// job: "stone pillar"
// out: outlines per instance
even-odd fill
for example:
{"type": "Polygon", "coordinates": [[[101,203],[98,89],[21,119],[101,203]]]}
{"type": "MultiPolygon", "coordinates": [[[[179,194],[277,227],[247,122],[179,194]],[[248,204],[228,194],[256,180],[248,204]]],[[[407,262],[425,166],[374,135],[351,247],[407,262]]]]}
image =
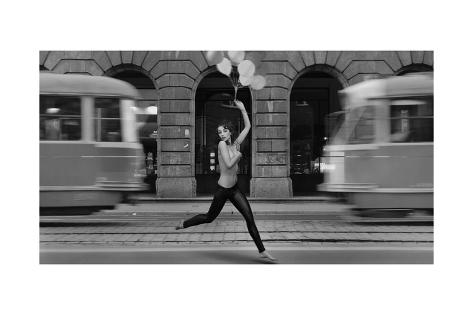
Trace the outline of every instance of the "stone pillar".
{"type": "Polygon", "coordinates": [[[287,198],[293,196],[292,183],[290,178],[289,149],[290,143],[289,120],[290,109],[289,105],[290,89],[291,83],[299,71],[305,67],[305,62],[314,62],[314,58],[310,58],[307,54],[303,55],[298,52],[276,51],[267,51],[258,70],[266,76],[266,88],[255,92],[256,101],[253,136],[255,144],[254,151],[253,176],[251,182],[251,196],[266,198],[287,198]]]}
{"type": "Polygon", "coordinates": [[[157,196],[161,198],[191,198],[196,196],[196,183],[194,175],[192,157],[193,143],[192,139],[193,131],[192,116],[190,112],[191,100],[173,100],[165,99],[160,101],[158,120],[158,148],[157,152],[158,170],[158,176],[156,184],[157,196]]]}
{"type": "Polygon", "coordinates": [[[254,121],[254,132],[255,150],[251,183],[251,196],[255,197],[270,198],[285,198],[292,197],[292,182],[289,176],[289,159],[288,152],[289,144],[288,115],[287,111],[288,107],[287,101],[274,101],[270,100],[262,101],[256,101],[256,111],[254,121]]]}
{"type": "Polygon", "coordinates": [[[147,67],[155,79],[159,90],[158,139],[158,165],[157,196],[164,198],[191,198],[196,196],[195,161],[195,149],[194,132],[195,128],[193,96],[193,89],[197,78],[208,66],[203,53],[198,51],[167,51],[149,53],[143,63],[143,67],[147,67]]]}

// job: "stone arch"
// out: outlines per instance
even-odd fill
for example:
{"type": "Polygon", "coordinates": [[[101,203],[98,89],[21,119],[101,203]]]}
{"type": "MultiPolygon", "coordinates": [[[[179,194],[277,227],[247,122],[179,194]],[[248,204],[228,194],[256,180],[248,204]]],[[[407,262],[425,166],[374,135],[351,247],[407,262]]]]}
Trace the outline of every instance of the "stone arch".
{"type": "Polygon", "coordinates": [[[147,71],[141,67],[134,64],[118,64],[120,65],[110,67],[109,69],[105,70],[103,75],[105,76],[114,77],[121,74],[121,73],[135,71],[140,73],[148,78],[152,82],[155,89],[159,88],[158,87],[152,75],[147,71]]]}
{"type": "Polygon", "coordinates": [[[395,73],[396,76],[401,76],[408,73],[421,72],[431,72],[433,71],[433,67],[429,65],[421,63],[412,63],[412,64],[402,67],[398,70],[395,73]]]}
{"type": "Polygon", "coordinates": [[[297,73],[297,74],[292,80],[291,84],[288,89],[291,91],[293,87],[295,82],[301,77],[310,72],[322,72],[327,74],[333,77],[339,81],[343,87],[344,88],[345,88],[349,86],[349,82],[348,81],[345,77],[337,68],[324,64],[316,64],[305,68],[301,71],[297,73]]]}
{"type": "Polygon", "coordinates": [[[341,85],[345,88],[349,86],[349,84],[347,80],[343,74],[336,68],[328,65],[320,64],[319,65],[315,65],[311,67],[304,69],[304,72],[299,73],[298,76],[299,77],[310,71],[319,72],[323,72],[333,77],[338,80],[341,85]]]}
{"type": "Polygon", "coordinates": [[[308,67],[309,67],[317,63],[316,61],[315,52],[313,51],[300,51],[301,58],[303,59],[304,64],[308,67]]]}

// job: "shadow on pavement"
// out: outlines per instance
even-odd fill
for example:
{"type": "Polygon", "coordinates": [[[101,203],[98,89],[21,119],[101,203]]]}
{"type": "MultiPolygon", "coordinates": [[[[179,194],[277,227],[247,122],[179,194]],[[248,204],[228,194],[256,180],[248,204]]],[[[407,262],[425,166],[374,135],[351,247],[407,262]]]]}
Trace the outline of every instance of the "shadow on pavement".
{"type": "Polygon", "coordinates": [[[92,214],[103,210],[110,209],[110,207],[93,207],[90,206],[86,207],[52,207],[48,208],[44,207],[40,208],[39,211],[40,216],[64,216],[87,215],[92,214]]]}
{"type": "Polygon", "coordinates": [[[211,252],[206,252],[204,255],[216,261],[211,264],[217,264],[222,263],[229,264],[227,263],[234,264],[275,264],[278,262],[274,262],[258,257],[258,253],[256,251],[250,254],[251,256],[244,252],[226,252],[228,251],[222,252],[215,251],[211,252]]]}
{"type": "Polygon", "coordinates": [[[106,226],[124,226],[131,225],[131,223],[123,222],[40,222],[40,227],[85,227],[106,226]]]}

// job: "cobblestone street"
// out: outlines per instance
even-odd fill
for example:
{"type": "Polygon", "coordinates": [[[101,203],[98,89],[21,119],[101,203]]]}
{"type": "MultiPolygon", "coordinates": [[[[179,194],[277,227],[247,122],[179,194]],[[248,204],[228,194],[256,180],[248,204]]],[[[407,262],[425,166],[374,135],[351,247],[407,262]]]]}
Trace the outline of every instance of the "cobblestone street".
{"type": "MultiPolygon", "coordinates": [[[[244,220],[237,215],[226,214],[211,223],[176,231],[175,227],[180,219],[167,215],[153,215],[142,213],[137,216],[108,214],[85,217],[71,217],[59,219],[52,217],[45,217],[41,218],[40,239],[41,246],[70,245],[79,245],[156,246],[173,244],[200,245],[208,243],[217,244],[252,244],[252,240],[247,230],[244,220]]],[[[373,224],[358,224],[336,220],[321,220],[302,216],[298,219],[279,217],[271,218],[271,215],[265,215],[262,220],[257,217],[257,225],[263,241],[267,244],[278,243],[298,244],[299,246],[331,243],[336,244],[384,244],[411,245],[420,244],[429,246],[433,244],[433,225],[382,224],[378,223],[373,224]]]]}

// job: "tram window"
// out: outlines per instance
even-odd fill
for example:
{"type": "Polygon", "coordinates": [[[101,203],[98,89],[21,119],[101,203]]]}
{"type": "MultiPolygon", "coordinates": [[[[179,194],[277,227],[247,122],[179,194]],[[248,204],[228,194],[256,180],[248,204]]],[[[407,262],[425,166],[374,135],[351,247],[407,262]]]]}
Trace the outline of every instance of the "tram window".
{"type": "Polygon", "coordinates": [[[349,125],[355,125],[351,134],[348,140],[348,143],[353,144],[358,144],[371,143],[374,138],[375,123],[374,116],[374,106],[365,106],[354,109],[350,114],[349,119],[349,125]]]}
{"type": "Polygon", "coordinates": [[[431,100],[425,100],[421,101],[417,100],[404,100],[393,102],[391,106],[391,142],[433,142],[433,104],[431,100]]]}
{"type": "Polygon", "coordinates": [[[53,141],[76,141],[81,139],[81,103],[80,98],[76,97],[53,96],[45,95],[40,95],[40,140],[53,141]]]}
{"type": "Polygon", "coordinates": [[[122,141],[121,125],[120,114],[120,103],[118,98],[96,98],[95,101],[94,120],[95,130],[95,140],[99,142],[118,142],[122,141]]]}

